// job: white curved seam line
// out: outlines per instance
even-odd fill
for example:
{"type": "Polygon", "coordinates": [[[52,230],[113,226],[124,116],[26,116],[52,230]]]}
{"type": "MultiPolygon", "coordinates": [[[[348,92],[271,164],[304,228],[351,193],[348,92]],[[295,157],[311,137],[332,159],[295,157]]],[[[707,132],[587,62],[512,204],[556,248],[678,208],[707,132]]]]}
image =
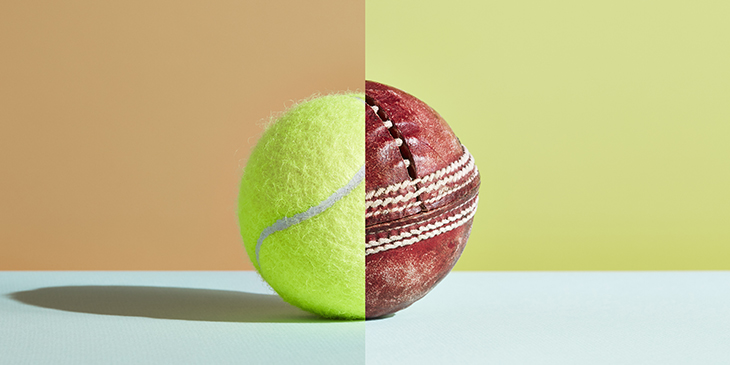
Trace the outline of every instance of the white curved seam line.
{"type": "Polygon", "coordinates": [[[332,206],[338,201],[346,196],[364,181],[365,177],[365,164],[357,171],[347,184],[341,187],[331,195],[317,205],[309,208],[305,211],[297,214],[291,217],[284,217],[276,221],[270,226],[265,228],[261,233],[258,239],[255,251],[256,257],[256,262],[260,269],[259,257],[261,248],[265,239],[270,235],[278,231],[284,230],[290,227],[320,214],[332,206]]]}

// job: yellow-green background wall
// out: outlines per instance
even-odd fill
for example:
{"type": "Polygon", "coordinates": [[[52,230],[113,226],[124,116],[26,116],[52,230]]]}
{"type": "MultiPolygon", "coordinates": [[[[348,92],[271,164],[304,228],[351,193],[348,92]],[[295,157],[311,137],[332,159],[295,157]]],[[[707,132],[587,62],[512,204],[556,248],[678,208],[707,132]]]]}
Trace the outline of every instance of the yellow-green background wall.
{"type": "Polygon", "coordinates": [[[719,1],[401,1],[367,0],[366,5],[366,78],[399,87],[421,98],[442,114],[477,160],[482,178],[480,205],[469,244],[456,269],[465,270],[558,270],[730,269],[730,20],[730,3],[719,1]]]}

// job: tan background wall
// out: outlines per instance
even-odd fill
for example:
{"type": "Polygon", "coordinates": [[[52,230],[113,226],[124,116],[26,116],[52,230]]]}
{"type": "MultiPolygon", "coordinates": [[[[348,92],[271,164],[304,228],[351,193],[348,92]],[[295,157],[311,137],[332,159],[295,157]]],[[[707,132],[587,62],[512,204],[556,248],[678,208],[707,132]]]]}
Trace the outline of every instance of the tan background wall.
{"type": "Polygon", "coordinates": [[[246,158],[269,115],[317,92],[364,88],[364,1],[195,1],[139,1],[97,2],[84,0],[63,2],[28,1],[2,2],[0,15],[0,270],[83,270],[87,269],[164,270],[190,269],[221,270],[251,268],[241,245],[235,214],[238,181],[246,158]]]}

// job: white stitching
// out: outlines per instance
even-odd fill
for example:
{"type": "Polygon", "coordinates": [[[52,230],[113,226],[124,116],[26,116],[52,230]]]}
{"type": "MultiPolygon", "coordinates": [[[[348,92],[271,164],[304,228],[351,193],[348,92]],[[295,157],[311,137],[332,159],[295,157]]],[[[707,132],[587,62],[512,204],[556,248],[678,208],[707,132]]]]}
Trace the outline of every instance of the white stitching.
{"type": "MultiPolygon", "coordinates": [[[[371,108],[382,122],[385,127],[389,130],[394,127],[394,122],[388,119],[382,119],[378,112],[380,110],[378,106],[366,104],[369,105],[371,108]]],[[[404,140],[398,138],[394,138],[396,146],[400,148],[404,145],[404,140]]],[[[412,161],[411,161],[404,156],[401,150],[401,156],[407,168],[411,165],[412,161]]],[[[389,131],[390,134],[393,135],[393,133],[389,131]]]]}
{"type": "MultiPolygon", "coordinates": [[[[457,228],[463,225],[471,219],[472,219],[475,214],[478,201],[478,196],[474,198],[474,203],[468,208],[459,213],[468,212],[462,219],[447,226],[442,226],[441,228],[432,230],[424,233],[417,232],[407,235],[407,237],[413,236],[415,233],[421,233],[416,236],[408,239],[402,239],[392,240],[391,243],[381,244],[373,248],[366,248],[366,255],[374,254],[380,252],[390,250],[396,248],[410,245],[439,235],[457,228]]],[[[441,223],[449,219],[445,219],[438,223],[441,223]]],[[[398,236],[393,236],[394,238],[398,236]]]]}
{"type": "Polygon", "coordinates": [[[441,177],[446,174],[450,173],[460,168],[472,158],[467,149],[462,145],[464,152],[460,159],[452,163],[448,166],[442,169],[420,178],[413,180],[406,180],[399,183],[393,184],[386,187],[382,187],[376,190],[372,190],[366,193],[366,201],[378,196],[410,187],[410,186],[414,186],[423,182],[427,182],[441,177]]]}
{"type": "Polygon", "coordinates": [[[440,188],[451,182],[457,181],[476,169],[473,159],[470,159],[468,164],[461,170],[443,179],[425,186],[414,192],[408,192],[407,194],[398,196],[385,198],[386,199],[370,200],[366,201],[366,208],[377,208],[377,207],[400,202],[401,201],[406,201],[419,196],[424,193],[432,191],[440,188]]]}
{"type": "MultiPolygon", "coordinates": [[[[408,231],[404,231],[397,235],[387,237],[383,237],[376,240],[371,240],[366,243],[366,248],[368,248],[394,242],[406,238],[423,233],[424,232],[438,228],[446,224],[457,220],[461,218],[465,215],[476,209],[475,200],[472,200],[468,206],[464,208],[457,214],[448,217],[438,222],[426,224],[408,231]]],[[[399,231],[404,227],[398,227],[399,231]]],[[[425,222],[419,222],[419,224],[423,224],[425,222]]]]}
{"type": "MultiPolygon", "coordinates": [[[[475,179],[477,175],[476,170],[473,170],[473,173],[468,180],[461,184],[448,190],[444,191],[440,194],[425,201],[422,202],[425,204],[430,204],[447,196],[459,190],[468,185],[475,179]]],[[[373,216],[382,215],[388,214],[392,212],[399,212],[421,204],[421,201],[415,201],[408,204],[395,207],[391,209],[382,209],[370,212],[366,212],[365,218],[368,218],[373,216]]]]}

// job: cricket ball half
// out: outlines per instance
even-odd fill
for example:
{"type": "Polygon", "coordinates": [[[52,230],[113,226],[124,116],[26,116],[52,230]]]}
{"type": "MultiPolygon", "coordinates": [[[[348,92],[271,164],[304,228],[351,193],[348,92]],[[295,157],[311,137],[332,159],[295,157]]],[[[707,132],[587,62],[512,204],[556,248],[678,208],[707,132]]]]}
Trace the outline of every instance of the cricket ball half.
{"type": "Polygon", "coordinates": [[[451,271],[467,243],[478,202],[479,174],[473,158],[441,116],[422,101],[401,90],[375,82],[366,81],[366,255],[366,318],[376,318],[390,314],[407,307],[424,296],[451,271]]]}

